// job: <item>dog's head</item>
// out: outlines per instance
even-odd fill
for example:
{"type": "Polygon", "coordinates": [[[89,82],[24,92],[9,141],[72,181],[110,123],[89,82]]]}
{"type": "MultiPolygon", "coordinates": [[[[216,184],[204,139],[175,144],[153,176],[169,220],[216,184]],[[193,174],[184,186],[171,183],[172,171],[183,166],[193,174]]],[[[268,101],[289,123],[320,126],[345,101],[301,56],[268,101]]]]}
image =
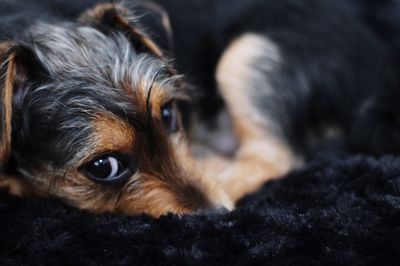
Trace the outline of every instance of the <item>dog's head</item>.
{"type": "Polygon", "coordinates": [[[0,99],[1,119],[0,161],[3,178],[10,176],[29,184],[37,193],[59,197],[73,205],[96,212],[112,211],[132,214],[144,212],[157,216],[167,212],[184,213],[223,206],[231,208],[231,203],[212,181],[204,178],[197,172],[186,142],[179,106],[188,96],[183,84],[157,46],[129,17],[129,12],[125,9],[111,5],[102,5],[82,15],[79,22],[59,25],[37,24],[29,32],[29,41],[22,43],[4,43],[0,45],[1,63],[0,99]]]}

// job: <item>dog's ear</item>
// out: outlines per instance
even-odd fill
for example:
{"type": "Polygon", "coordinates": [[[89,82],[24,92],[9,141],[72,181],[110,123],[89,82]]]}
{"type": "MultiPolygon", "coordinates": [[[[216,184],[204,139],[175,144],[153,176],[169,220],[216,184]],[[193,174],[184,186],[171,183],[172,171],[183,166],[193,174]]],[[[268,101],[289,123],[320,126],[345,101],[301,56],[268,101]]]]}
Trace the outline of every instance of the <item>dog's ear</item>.
{"type": "Polygon", "coordinates": [[[134,10],[135,14],[139,17],[140,23],[145,26],[146,30],[151,36],[156,43],[164,50],[169,51],[173,51],[174,47],[173,40],[173,34],[172,27],[168,12],[164,8],[158,4],[147,0],[141,1],[134,1],[129,9],[134,10]]]}
{"type": "Polygon", "coordinates": [[[158,45],[142,30],[134,14],[129,9],[117,4],[99,4],[94,8],[87,11],[81,15],[79,19],[81,22],[89,24],[105,33],[109,32],[111,33],[117,31],[121,32],[127,36],[131,41],[136,50],[140,52],[148,52],[155,55],[160,58],[164,56],[162,51],[158,45]]]}
{"type": "Polygon", "coordinates": [[[3,173],[7,165],[11,151],[11,146],[13,109],[17,98],[21,98],[24,93],[25,95],[26,90],[37,83],[42,82],[46,75],[46,72],[35,55],[32,49],[27,45],[5,42],[0,44],[0,128],[1,132],[0,137],[0,175],[3,173]]]}

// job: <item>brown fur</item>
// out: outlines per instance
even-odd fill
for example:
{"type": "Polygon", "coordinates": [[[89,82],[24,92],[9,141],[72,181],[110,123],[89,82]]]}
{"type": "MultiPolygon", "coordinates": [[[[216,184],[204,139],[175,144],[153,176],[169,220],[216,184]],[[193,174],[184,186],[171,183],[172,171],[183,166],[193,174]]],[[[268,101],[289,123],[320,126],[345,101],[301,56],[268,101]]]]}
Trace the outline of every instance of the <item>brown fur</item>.
{"type": "Polygon", "coordinates": [[[128,214],[134,214],[144,212],[157,217],[167,212],[185,213],[223,206],[231,208],[231,204],[224,194],[214,182],[200,177],[195,171],[194,165],[184,144],[179,147],[172,147],[168,140],[164,142],[157,142],[158,148],[141,145],[134,146],[136,142],[143,143],[145,136],[140,134],[136,137],[131,137],[131,128],[127,129],[123,122],[108,118],[103,118],[95,121],[97,127],[102,127],[101,136],[95,140],[94,148],[97,150],[97,146],[110,148],[114,151],[125,152],[127,146],[132,147],[140,161],[138,170],[123,186],[111,187],[98,184],[90,180],[77,169],[69,169],[52,176],[42,173],[35,173],[34,187],[42,193],[60,197],[74,205],[95,213],[108,212],[118,212],[128,214]],[[116,137],[108,138],[107,128],[115,127],[113,131],[108,131],[116,137]],[[152,153],[148,149],[157,149],[152,153]],[[48,181],[52,180],[50,187],[48,181]],[[131,138],[126,141],[126,137],[131,138]]]}
{"type": "MultiPolygon", "coordinates": [[[[152,122],[150,135],[138,131],[125,121],[106,113],[100,113],[95,116],[92,122],[93,130],[90,153],[74,167],[55,173],[50,169],[34,173],[34,179],[28,181],[18,178],[9,179],[2,185],[8,187],[11,193],[19,195],[32,192],[22,187],[26,184],[34,186],[35,194],[56,196],[77,207],[97,213],[106,212],[118,212],[128,214],[134,214],[144,212],[157,217],[167,212],[185,213],[224,206],[232,208],[231,202],[215,183],[211,180],[204,178],[198,173],[187,145],[182,128],[174,136],[170,137],[162,126],[161,115],[162,106],[174,98],[175,91],[167,88],[163,88],[155,84],[152,89],[150,96],[152,122]],[[129,153],[139,160],[138,165],[141,165],[134,174],[123,186],[108,186],[97,183],[87,178],[80,170],[80,166],[92,160],[101,154],[108,153],[129,153]]],[[[144,121],[147,113],[148,85],[143,83],[141,87],[131,91],[130,97],[143,115],[144,121]]]]}
{"type": "Polygon", "coordinates": [[[3,108],[2,112],[3,120],[3,128],[1,140],[0,151],[0,161],[3,162],[7,161],[10,153],[11,147],[11,129],[12,107],[12,102],[14,81],[16,74],[16,69],[15,54],[12,54],[8,60],[8,66],[5,79],[2,98],[3,108]]]}
{"type": "Polygon", "coordinates": [[[11,147],[11,136],[12,130],[11,126],[12,122],[12,111],[14,88],[25,81],[26,75],[24,67],[21,58],[25,56],[24,51],[21,51],[21,48],[8,42],[0,43],[0,64],[2,67],[0,75],[2,79],[0,82],[1,98],[2,108],[1,113],[2,127],[0,149],[0,162],[6,164],[10,155],[11,147]]]}
{"type": "Polygon", "coordinates": [[[116,118],[116,117],[105,115],[107,114],[99,114],[93,122],[94,133],[94,141],[96,144],[96,148],[94,153],[100,153],[108,151],[113,151],[117,150],[123,152],[128,152],[133,151],[136,139],[134,128],[126,122],[116,118]]]}
{"type": "MultiPolygon", "coordinates": [[[[171,135],[162,123],[162,109],[164,105],[183,96],[179,87],[167,87],[157,83],[149,84],[149,80],[142,80],[133,86],[129,80],[123,81],[122,88],[137,111],[140,120],[145,126],[145,130],[139,130],[121,118],[105,112],[96,114],[91,121],[92,134],[88,148],[82,159],[56,172],[49,166],[33,173],[29,180],[7,176],[0,186],[7,187],[12,193],[20,195],[31,192],[31,186],[37,194],[59,197],[73,205],[95,213],[108,212],[118,212],[128,214],[135,214],[144,212],[157,217],[168,212],[181,213],[191,213],[199,211],[224,207],[232,210],[232,202],[257,189],[266,181],[281,176],[295,166],[295,156],[284,141],[270,128],[271,124],[252,103],[251,77],[251,62],[258,54],[257,47],[267,45],[266,41],[258,36],[242,36],[228,47],[219,64],[217,74],[217,80],[231,116],[238,139],[239,146],[233,158],[210,155],[204,160],[194,161],[182,127],[181,117],[178,113],[179,130],[171,135]],[[114,185],[106,185],[88,178],[82,170],[83,166],[96,158],[108,154],[128,154],[137,166],[126,182],[114,185]]],[[[150,52],[159,57],[163,57],[161,50],[127,18],[128,12],[121,7],[109,4],[103,4],[81,16],[81,20],[85,21],[110,24],[144,44],[150,52]]],[[[19,67],[18,52],[9,55],[2,98],[4,106],[5,127],[3,131],[0,149],[0,162],[5,162],[9,156],[11,139],[11,115],[13,88],[24,79],[24,70],[19,67]]],[[[0,52],[5,49],[6,45],[0,45],[0,52]]]]}
{"type": "Polygon", "coordinates": [[[139,28],[132,25],[133,22],[128,20],[127,15],[128,17],[130,12],[126,9],[120,5],[107,3],[105,4],[101,4],[97,6],[93,9],[86,12],[81,16],[81,20],[86,22],[95,21],[101,21],[107,18],[107,22],[112,24],[122,30],[128,32],[133,35],[131,37],[136,39],[147,47],[149,51],[159,57],[163,57],[163,53],[155,43],[143,32],[139,28]]]}
{"type": "MultiPolygon", "coordinates": [[[[217,176],[225,189],[234,201],[258,189],[265,181],[280,177],[296,166],[297,160],[294,154],[289,147],[273,129],[274,125],[253,105],[252,98],[258,92],[252,91],[252,83],[257,77],[257,73],[253,73],[251,65],[258,56],[265,52],[263,49],[268,48],[273,50],[267,40],[260,36],[253,34],[249,34],[240,37],[232,43],[225,51],[219,63],[217,71],[217,79],[220,91],[227,105],[228,110],[232,116],[235,131],[238,138],[239,146],[233,159],[210,158],[206,160],[216,160],[222,162],[217,166],[222,169],[217,176]]],[[[276,60],[280,60],[278,54],[276,60]]]]}

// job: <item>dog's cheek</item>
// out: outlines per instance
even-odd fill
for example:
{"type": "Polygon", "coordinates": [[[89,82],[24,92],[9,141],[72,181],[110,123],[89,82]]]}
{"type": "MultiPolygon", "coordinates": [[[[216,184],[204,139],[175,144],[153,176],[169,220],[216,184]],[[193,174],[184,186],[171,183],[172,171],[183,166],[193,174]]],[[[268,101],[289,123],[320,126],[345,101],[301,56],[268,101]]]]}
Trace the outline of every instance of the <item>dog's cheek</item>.
{"type": "Polygon", "coordinates": [[[165,183],[153,177],[146,176],[146,179],[150,179],[152,180],[143,181],[139,184],[126,189],[120,200],[116,210],[121,213],[131,215],[143,213],[147,213],[155,217],[158,217],[167,213],[182,213],[188,211],[179,204],[174,195],[165,183]]]}
{"type": "Polygon", "coordinates": [[[70,205],[95,213],[112,212],[115,207],[117,195],[116,191],[110,187],[102,186],[90,180],[86,177],[78,172],[72,171],[69,173],[61,173],[62,171],[59,173],[38,173],[34,175],[35,177],[32,182],[37,191],[43,194],[62,199],[70,205]]]}
{"type": "Polygon", "coordinates": [[[172,179],[164,179],[158,175],[142,174],[140,180],[136,184],[134,183],[129,187],[124,187],[124,192],[121,196],[116,211],[130,215],[135,214],[146,213],[156,217],[169,213],[180,214],[197,212],[215,209],[220,206],[219,203],[214,205],[214,201],[210,200],[209,196],[203,188],[201,182],[198,180],[193,181],[190,176],[179,176],[177,172],[176,178],[172,179]]]}
{"type": "Polygon", "coordinates": [[[177,161],[178,165],[182,166],[183,169],[188,169],[192,170],[195,163],[195,161],[186,136],[185,132],[181,129],[180,131],[172,135],[171,134],[170,140],[171,138],[171,144],[173,148],[175,160],[177,161]]]}

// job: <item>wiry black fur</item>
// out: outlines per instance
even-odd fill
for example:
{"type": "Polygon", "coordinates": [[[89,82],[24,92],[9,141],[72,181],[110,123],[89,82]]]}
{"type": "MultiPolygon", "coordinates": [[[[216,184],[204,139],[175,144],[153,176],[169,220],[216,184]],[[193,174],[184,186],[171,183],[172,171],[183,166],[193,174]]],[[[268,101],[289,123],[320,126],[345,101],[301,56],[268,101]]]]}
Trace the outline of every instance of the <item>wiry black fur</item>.
{"type": "Polygon", "coordinates": [[[294,173],[282,180],[269,183],[258,193],[243,200],[235,211],[227,214],[189,215],[181,218],[170,215],[157,220],[145,216],[127,217],[115,215],[104,215],[92,216],[58,202],[39,199],[27,200],[8,196],[5,192],[0,192],[0,225],[2,229],[0,247],[0,264],[5,265],[201,265],[390,265],[399,265],[400,235],[398,228],[400,217],[400,162],[398,158],[386,157],[379,159],[364,157],[332,157],[318,160],[302,171],[294,173]]]}
{"type": "MultiPolygon", "coordinates": [[[[400,22],[396,19],[400,6],[399,1],[372,2],[353,0],[336,1],[326,0],[321,1],[311,0],[295,1],[289,0],[249,1],[231,0],[207,1],[190,0],[183,3],[177,0],[155,0],[170,16],[173,35],[173,48],[166,44],[164,32],[152,22],[151,13],[137,9],[144,25],[148,27],[148,31],[176,61],[176,68],[206,96],[200,97],[199,105],[204,116],[214,115],[221,103],[215,88],[215,68],[220,57],[231,40],[245,32],[253,32],[265,35],[275,43],[282,52],[284,61],[282,67],[274,71],[271,82],[276,92],[273,97],[260,99],[254,103],[273,115],[294,147],[301,151],[308,153],[314,149],[307,141],[309,132],[318,135],[322,124],[330,123],[342,129],[346,138],[339,141],[352,151],[379,153],[389,152],[398,154],[400,145],[397,118],[400,111],[395,104],[399,98],[399,42],[400,22]]],[[[20,37],[28,25],[37,20],[50,22],[75,19],[84,10],[100,1],[86,1],[71,4],[60,1],[41,1],[33,3],[23,0],[13,4],[5,4],[0,11],[3,18],[0,24],[1,37],[20,37]],[[11,15],[16,9],[23,15],[15,17],[11,15]]],[[[134,7],[138,1],[128,1],[134,7]]],[[[261,90],[264,84],[258,84],[261,90]]]]}
{"type": "MultiPolygon", "coordinates": [[[[140,79],[144,81],[148,79],[159,81],[170,77],[166,69],[166,64],[151,54],[139,52],[136,45],[128,48],[130,44],[129,37],[123,36],[124,32],[109,32],[94,28],[89,29],[87,24],[75,22],[65,22],[65,18],[58,18],[60,28],[42,25],[30,26],[21,32],[11,31],[1,37],[8,41],[15,42],[17,47],[22,49],[11,49],[18,53],[18,62],[26,72],[33,72],[23,84],[19,84],[14,90],[15,95],[13,105],[12,145],[11,166],[25,169],[30,172],[34,170],[48,168],[59,169],[65,167],[77,167],[73,161],[79,160],[77,155],[88,146],[93,136],[93,129],[90,125],[96,115],[105,114],[112,114],[131,124],[139,130],[143,132],[147,117],[143,114],[138,113],[137,108],[121,88],[121,81],[131,80],[132,91],[136,89],[134,82],[140,79]],[[56,45],[66,45],[75,50],[71,53],[56,45]],[[113,76],[116,71],[120,72],[121,80],[114,80],[113,76]],[[20,50],[28,51],[30,56],[20,56],[20,50]],[[134,66],[140,68],[137,72],[139,76],[134,77],[134,66]],[[116,59],[120,59],[120,68],[114,65],[116,59]],[[102,45],[106,46],[101,53],[97,49],[102,45]],[[130,51],[128,59],[124,58],[126,51],[130,51]],[[152,69],[157,71],[157,76],[153,77],[152,69]],[[86,49],[81,52],[82,47],[86,49]]],[[[51,16],[44,16],[42,22],[53,21],[51,16]]],[[[3,65],[3,78],[7,69],[7,63],[3,65]]],[[[20,170],[11,168],[7,171],[20,170]]]]}
{"type": "MultiPolygon", "coordinates": [[[[378,159],[360,157],[349,157],[341,159],[320,160],[303,171],[294,173],[285,179],[268,184],[257,194],[242,201],[237,210],[228,214],[215,214],[181,217],[167,216],[155,221],[148,217],[123,217],[115,215],[91,216],[58,202],[39,199],[28,200],[11,197],[3,193],[0,200],[0,224],[2,240],[0,244],[0,261],[6,265],[35,264],[153,264],[192,264],[241,265],[245,264],[292,265],[306,264],[311,265],[398,265],[399,241],[398,225],[400,217],[399,160],[390,156],[378,159]]],[[[160,1],[172,15],[172,22],[176,32],[175,49],[179,69],[195,82],[209,89],[213,98],[213,72],[216,61],[226,44],[220,40],[220,30],[224,28],[225,18],[241,12],[244,5],[253,4],[257,1],[193,1],[170,0],[160,1]],[[190,23],[179,23],[185,18],[179,14],[192,14],[190,23]]],[[[353,125],[352,144],[357,150],[397,152],[399,147],[388,135],[397,138],[398,106],[397,96],[398,82],[395,74],[391,74],[389,79],[381,78],[383,88],[359,116],[358,125],[353,125]]],[[[362,19],[356,24],[360,34],[368,39],[376,39],[369,44],[365,44],[368,56],[373,56],[377,52],[369,46],[382,47],[388,61],[376,63],[391,66],[399,64],[394,59],[398,54],[398,29],[396,11],[398,1],[379,2],[350,0],[342,3],[354,5],[354,9],[345,9],[344,18],[352,25],[351,15],[362,19]],[[364,21],[370,26],[363,29],[364,21]]],[[[59,15],[69,19],[76,17],[81,10],[91,5],[92,1],[71,3],[66,1],[20,1],[12,4],[17,11],[26,10],[25,16],[9,18],[13,8],[2,3],[0,10],[2,15],[2,31],[20,33],[33,18],[41,14],[51,21],[59,15]],[[48,8],[62,5],[52,9],[55,13],[47,12],[48,8]]],[[[298,6],[299,1],[270,1],[277,7],[288,4],[298,6]]],[[[373,69],[374,62],[366,62],[369,70],[373,69]]],[[[277,16],[277,21],[286,20],[285,16],[277,16]]],[[[245,16],[249,22],[253,19],[251,15],[245,16]]],[[[235,28],[231,33],[235,35],[239,29],[235,28]]],[[[351,35],[350,40],[361,41],[351,35]]],[[[360,75],[368,78],[372,77],[366,74],[360,75]]],[[[346,73],[339,73],[347,79],[346,73]]],[[[399,68],[391,68],[396,73],[399,68]]]]}

